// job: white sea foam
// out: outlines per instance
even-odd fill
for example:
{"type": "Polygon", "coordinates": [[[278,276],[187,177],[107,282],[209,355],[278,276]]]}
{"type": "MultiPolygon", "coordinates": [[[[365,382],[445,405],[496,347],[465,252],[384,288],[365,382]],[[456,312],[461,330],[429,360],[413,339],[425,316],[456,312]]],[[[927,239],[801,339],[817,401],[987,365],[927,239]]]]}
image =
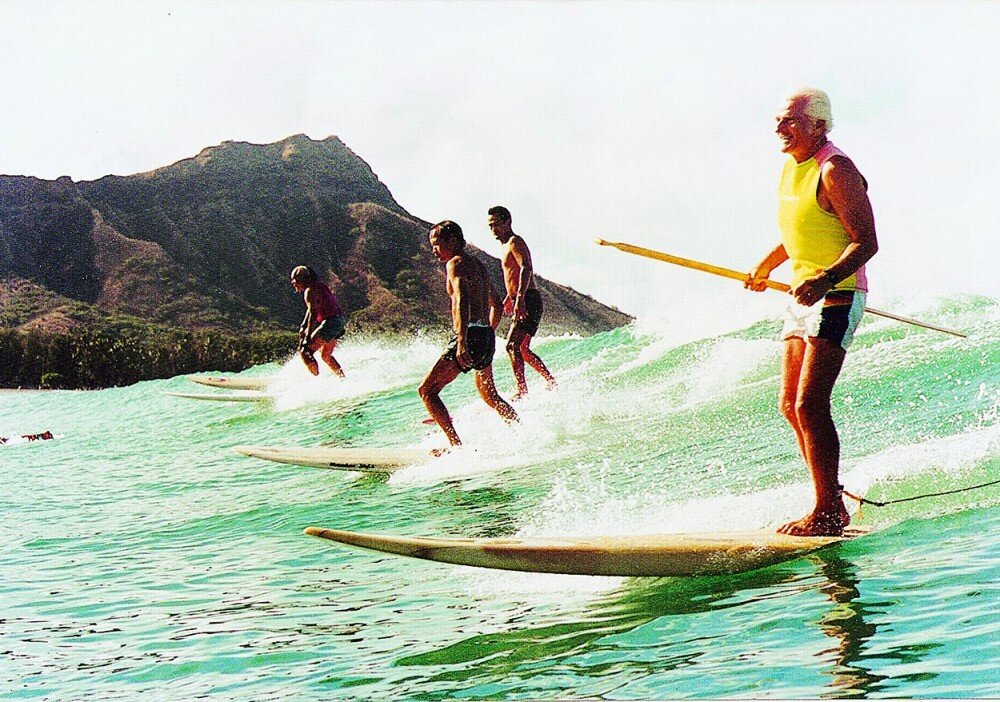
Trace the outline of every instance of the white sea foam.
{"type": "Polygon", "coordinates": [[[781,351],[779,342],[771,340],[751,340],[720,338],[710,345],[702,354],[696,367],[687,373],[691,384],[686,403],[690,405],[702,403],[723,396],[739,385],[741,380],[765,363],[771,363],[781,351]]]}
{"type": "MultiPolygon", "coordinates": [[[[623,535],[768,529],[799,516],[812,505],[813,485],[807,481],[764,490],[728,493],[693,499],[676,499],[684,493],[682,481],[666,481],[652,474],[641,480],[642,467],[633,470],[641,479],[629,481],[630,490],[626,495],[611,486],[609,461],[603,461],[594,476],[594,466],[578,466],[558,478],[533,519],[518,532],[518,536],[623,535]]],[[[971,475],[972,467],[986,459],[1000,455],[1000,425],[994,424],[956,435],[889,448],[845,465],[841,478],[848,492],[865,495],[878,483],[901,482],[916,476],[939,476],[957,487],[976,482],[981,476],[971,475]]],[[[847,505],[853,510],[857,504],[849,500],[847,505]]]]}
{"type": "MultiPolygon", "coordinates": [[[[432,484],[452,479],[473,477],[479,475],[491,475],[536,462],[555,441],[556,436],[552,427],[540,419],[537,411],[526,402],[517,403],[516,407],[521,419],[520,423],[508,425],[476,395],[471,402],[452,411],[452,419],[458,433],[466,439],[464,444],[427,463],[405,468],[393,474],[389,482],[394,485],[432,484]]],[[[422,448],[440,448],[447,445],[444,435],[436,425],[432,425],[415,445],[422,448]]],[[[476,483],[467,483],[464,487],[473,487],[476,483]]]]}
{"type": "Polygon", "coordinates": [[[345,378],[339,378],[317,357],[320,372],[319,376],[312,376],[298,356],[294,356],[283,364],[268,386],[268,393],[274,397],[275,408],[281,412],[312,404],[358,398],[374,393],[409,386],[415,388],[440,353],[440,349],[428,339],[419,336],[405,345],[375,341],[338,346],[334,354],[345,372],[345,378]]]}
{"type": "MultiPolygon", "coordinates": [[[[620,372],[609,354],[621,354],[622,348],[604,349],[559,373],[559,387],[553,391],[545,391],[536,375],[529,369],[530,394],[514,405],[522,421],[509,427],[480,400],[471,381],[460,378],[455,383],[468,382],[469,390],[461,404],[449,405],[455,427],[466,443],[461,452],[419,467],[396,472],[390,482],[395,485],[428,484],[445,480],[499,472],[512,468],[523,471],[538,463],[593,455],[592,434],[596,431],[607,431],[608,422],[630,422],[636,419],[648,420],[649,405],[660,401],[648,396],[662,393],[665,384],[680,383],[687,389],[687,400],[675,407],[657,406],[657,412],[673,412],[724,396],[777,352],[774,341],[722,339],[708,346],[695,366],[675,369],[649,386],[617,389],[613,379],[620,372]],[[616,370],[600,372],[610,365],[616,370]]],[[[666,338],[651,335],[641,338],[638,358],[630,364],[636,367],[650,364],[673,347],[666,338]]],[[[430,448],[445,446],[443,435],[435,425],[417,445],[430,448]]]]}

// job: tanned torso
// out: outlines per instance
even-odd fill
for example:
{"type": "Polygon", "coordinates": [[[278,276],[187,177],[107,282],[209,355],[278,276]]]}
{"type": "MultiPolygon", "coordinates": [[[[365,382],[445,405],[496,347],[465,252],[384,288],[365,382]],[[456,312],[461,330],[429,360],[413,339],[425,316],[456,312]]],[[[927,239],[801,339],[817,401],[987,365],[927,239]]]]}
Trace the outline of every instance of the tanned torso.
{"type": "MultiPolygon", "coordinates": [[[[501,255],[501,262],[504,275],[505,289],[508,297],[514,299],[518,292],[521,273],[521,265],[515,253],[515,246],[524,252],[526,245],[518,235],[513,235],[504,243],[501,255]]],[[[535,288],[535,283],[533,273],[529,279],[525,290],[535,288]]]]}

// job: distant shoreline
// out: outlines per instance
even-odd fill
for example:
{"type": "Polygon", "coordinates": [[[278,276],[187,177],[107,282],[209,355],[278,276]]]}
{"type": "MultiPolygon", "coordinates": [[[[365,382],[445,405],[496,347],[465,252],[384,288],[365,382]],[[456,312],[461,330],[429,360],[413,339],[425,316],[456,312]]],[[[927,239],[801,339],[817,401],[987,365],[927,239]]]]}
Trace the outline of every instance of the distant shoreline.
{"type": "Polygon", "coordinates": [[[55,389],[47,388],[0,388],[0,393],[32,393],[51,392],[55,389]]]}

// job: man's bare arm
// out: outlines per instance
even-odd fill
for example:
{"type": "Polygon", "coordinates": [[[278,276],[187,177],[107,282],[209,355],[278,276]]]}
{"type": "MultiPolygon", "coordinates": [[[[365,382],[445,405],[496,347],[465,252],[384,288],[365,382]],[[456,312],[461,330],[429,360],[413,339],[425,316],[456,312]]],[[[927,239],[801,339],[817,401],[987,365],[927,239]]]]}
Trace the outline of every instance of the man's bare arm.
{"type": "Polygon", "coordinates": [[[782,243],[773,248],[750,273],[744,283],[744,287],[751,290],[759,292],[766,289],[765,281],[769,278],[771,272],[789,258],[789,257],[782,243]]]}
{"type": "Polygon", "coordinates": [[[455,257],[449,261],[446,267],[452,303],[452,320],[457,342],[457,355],[464,363],[468,363],[466,348],[466,337],[470,316],[470,292],[468,288],[469,283],[465,275],[464,266],[459,258],[455,257]]]}
{"type": "Polygon", "coordinates": [[[832,208],[851,238],[851,242],[836,262],[826,269],[836,279],[841,280],[853,274],[877,253],[878,246],[872,207],[866,191],[865,181],[852,162],[846,159],[834,158],[827,164],[822,174],[823,187],[832,208]]]}
{"type": "Polygon", "coordinates": [[[498,294],[488,275],[484,269],[484,276],[486,281],[487,287],[489,314],[489,324],[495,330],[498,326],[503,314],[503,303],[500,302],[498,294]]]}
{"type": "Polygon", "coordinates": [[[306,305],[305,315],[299,329],[299,336],[307,336],[312,326],[313,317],[312,304],[314,300],[315,292],[314,288],[310,288],[305,291],[304,297],[305,307],[306,305]]]}
{"type": "Polygon", "coordinates": [[[515,319],[521,319],[526,315],[525,296],[533,281],[533,267],[529,248],[521,237],[515,236],[511,243],[511,252],[519,267],[519,273],[516,292],[513,302],[513,315],[515,319]]]}

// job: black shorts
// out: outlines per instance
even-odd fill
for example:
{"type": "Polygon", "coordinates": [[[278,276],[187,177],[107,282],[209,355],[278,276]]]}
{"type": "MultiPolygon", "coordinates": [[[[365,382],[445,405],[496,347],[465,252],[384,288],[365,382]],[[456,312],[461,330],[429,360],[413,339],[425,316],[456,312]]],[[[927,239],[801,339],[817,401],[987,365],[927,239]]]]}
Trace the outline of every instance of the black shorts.
{"type": "Polygon", "coordinates": [[[334,340],[338,340],[345,334],[346,319],[342,314],[325,320],[315,328],[310,336],[311,340],[319,339],[325,342],[334,340]]]}
{"type": "Polygon", "coordinates": [[[518,330],[523,332],[528,335],[533,336],[536,334],[542,317],[543,311],[542,299],[539,291],[535,288],[531,288],[525,292],[525,306],[526,316],[522,319],[514,321],[513,327],[518,330]]]}
{"type": "Polygon", "coordinates": [[[495,351],[496,338],[495,331],[489,325],[468,325],[466,336],[466,342],[467,352],[473,364],[469,367],[464,366],[457,360],[457,336],[453,337],[449,346],[441,358],[454,362],[460,371],[465,373],[471,370],[481,370],[491,365],[495,351]]]}

